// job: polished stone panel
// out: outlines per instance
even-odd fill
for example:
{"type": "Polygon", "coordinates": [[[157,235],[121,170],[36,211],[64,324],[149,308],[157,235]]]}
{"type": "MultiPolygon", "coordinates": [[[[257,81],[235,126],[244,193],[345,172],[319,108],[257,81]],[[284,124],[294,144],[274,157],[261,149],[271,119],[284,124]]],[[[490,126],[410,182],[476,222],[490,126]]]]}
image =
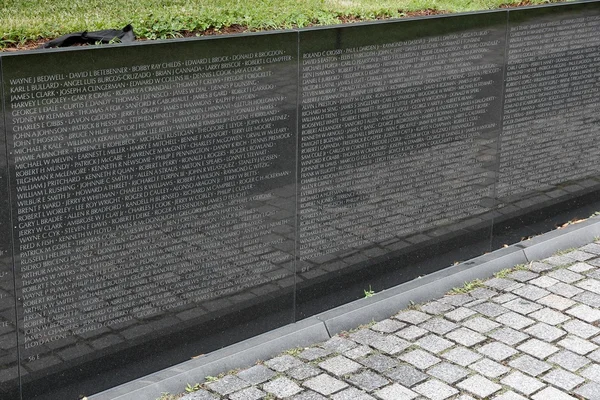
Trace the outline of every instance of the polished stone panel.
{"type": "Polygon", "coordinates": [[[338,279],[337,275],[351,272],[354,278],[374,270],[390,258],[405,257],[400,275],[386,283],[391,285],[418,275],[435,266],[419,268],[415,265],[442,256],[434,263],[440,268],[457,260],[458,254],[443,255],[460,247],[464,259],[487,250],[494,212],[494,185],[496,174],[498,138],[500,134],[506,13],[493,13],[300,31],[300,199],[299,276],[308,278],[305,287],[312,284],[311,277],[338,279]]]}
{"type": "MultiPolygon", "coordinates": [[[[139,345],[148,351],[152,342],[195,327],[206,330],[229,318],[246,336],[291,322],[294,284],[296,63],[297,33],[287,33],[247,37],[80,50],[43,52],[3,57],[5,86],[8,146],[12,184],[15,256],[22,336],[19,345],[26,399],[44,392],[39,382],[43,378],[73,378],[77,367],[120,352],[118,365],[128,361],[122,352],[139,345]],[[250,330],[238,326],[268,315],[278,317],[250,330]]],[[[201,344],[191,351],[201,354],[232,342],[225,335],[212,347],[201,344]]]]}
{"type": "MultiPolygon", "coordinates": [[[[18,399],[18,383],[19,373],[17,343],[17,327],[15,286],[13,264],[13,256],[11,223],[11,212],[9,192],[9,178],[6,145],[6,132],[4,124],[4,118],[0,118],[0,254],[0,398],[9,400],[18,399]]],[[[0,89],[0,111],[2,110],[4,103],[4,96],[0,89]]],[[[2,87],[2,59],[0,59],[0,88],[2,87]]]]}
{"type": "Polygon", "coordinates": [[[13,400],[22,381],[21,397],[31,400],[69,398],[98,391],[335,306],[481,254],[574,217],[588,217],[600,201],[598,122],[600,2],[594,2],[308,29],[297,31],[0,55],[3,115],[0,121],[0,263],[0,398],[13,400]]]}
{"type": "MultiPolygon", "coordinates": [[[[527,225],[532,215],[547,207],[551,210],[547,215],[574,208],[574,204],[583,202],[576,199],[588,194],[587,202],[597,200],[600,189],[600,147],[597,142],[600,129],[598,93],[600,89],[600,63],[598,63],[600,39],[597,34],[600,28],[600,2],[590,2],[570,5],[517,9],[509,11],[506,83],[497,192],[500,216],[496,219],[498,235],[506,228],[527,225]],[[575,198],[570,204],[564,202],[575,198]]],[[[582,218],[590,215],[577,215],[582,218]]]]}

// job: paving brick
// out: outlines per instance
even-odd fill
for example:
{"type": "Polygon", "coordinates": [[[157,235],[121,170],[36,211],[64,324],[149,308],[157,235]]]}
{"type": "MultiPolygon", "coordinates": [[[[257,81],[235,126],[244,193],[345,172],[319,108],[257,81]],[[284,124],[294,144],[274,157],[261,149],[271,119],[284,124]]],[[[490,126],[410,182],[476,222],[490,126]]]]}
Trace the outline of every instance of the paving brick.
{"type": "Polygon", "coordinates": [[[493,398],[492,400],[526,400],[528,399],[512,391],[507,391],[493,398]]]}
{"type": "Polygon", "coordinates": [[[406,387],[411,387],[427,379],[428,377],[427,375],[419,371],[415,368],[411,366],[407,365],[401,365],[385,372],[384,375],[396,382],[406,387]]]}
{"type": "Polygon", "coordinates": [[[577,261],[585,261],[587,260],[595,257],[595,255],[581,250],[580,248],[579,250],[575,250],[568,253],[564,254],[564,256],[577,261]]]}
{"type": "Polygon", "coordinates": [[[600,266],[600,258],[595,258],[597,259],[590,260],[589,259],[587,263],[594,266],[594,270],[589,271],[585,272],[588,277],[596,279],[600,279],[600,270],[596,269],[600,266]]]}
{"type": "Polygon", "coordinates": [[[455,400],[475,400],[475,398],[471,396],[466,394],[463,394],[455,398],[455,400]]]}
{"type": "Polygon", "coordinates": [[[497,295],[498,295],[498,292],[494,290],[490,290],[489,288],[480,287],[473,290],[469,292],[469,295],[474,298],[479,299],[488,299],[497,295]]]}
{"type": "Polygon", "coordinates": [[[591,243],[589,244],[588,244],[579,248],[579,250],[584,251],[591,254],[600,255],[600,245],[596,243],[591,243]]]}
{"type": "Polygon", "coordinates": [[[502,295],[496,296],[491,299],[494,303],[502,304],[513,300],[519,297],[511,293],[503,293],[502,295]]]}
{"type": "Polygon", "coordinates": [[[530,337],[529,335],[523,333],[508,327],[500,328],[488,334],[490,337],[511,346],[515,345],[522,342],[530,337]]]}
{"type": "Polygon", "coordinates": [[[454,343],[439,336],[431,334],[423,337],[418,340],[416,344],[424,349],[434,353],[439,353],[455,345],[454,343]]]}
{"type": "Polygon", "coordinates": [[[336,356],[318,364],[319,367],[337,376],[341,376],[349,374],[355,372],[361,368],[360,364],[343,356],[336,356]]]}
{"type": "Polygon", "coordinates": [[[438,358],[423,350],[417,349],[403,354],[398,357],[399,359],[408,363],[420,369],[425,369],[430,367],[442,361],[438,358]]]}
{"type": "Polygon", "coordinates": [[[511,360],[508,364],[510,366],[528,374],[535,377],[551,369],[553,367],[546,362],[539,360],[528,355],[523,355],[511,360]]]}
{"type": "Polygon", "coordinates": [[[539,277],[534,279],[528,282],[531,284],[542,288],[546,288],[551,286],[561,281],[558,280],[547,276],[541,276],[539,277]]]}
{"type": "Polygon", "coordinates": [[[378,389],[390,383],[388,380],[383,378],[382,376],[371,371],[363,371],[363,372],[350,376],[347,380],[354,385],[368,392],[378,389]]]}
{"type": "Polygon", "coordinates": [[[561,282],[547,288],[551,292],[564,297],[570,298],[584,291],[583,290],[572,285],[567,284],[563,282],[561,282]]]}
{"type": "Polygon", "coordinates": [[[361,364],[378,372],[383,372],[388,370],[398,365],[398,361],[395,359],[385,355],[379,354],[374,354],[362,359],[358,360],[361,364]]]}
{"type": "Polygon", "coordinates": [[[458,391],[452,387],[440,381],[432,379],[413,388],[415,392],[417,392],[432,400],[443,400],[458,393],[458,391]]]}
{"type": "Polygon", "coordinates": [[[451,384],[465,377],[469,374],[468,370],[459,366],[447,362],[443,362],[434,366],[426,372],[429,374],[449,384],[451,384]]]}
{"type": "Polygon", "coordinates": [[[484,303],[488,300],[486,299],[474,299],[474,300],[470,302],[465,304],[464,307],[469,308],[470,308],[477,305],[484,303]]]}
{"type": "Polygon", "coordinates": [[[331,350],[324,349],[316,347],[312,347],[304,350],[298,356],[298,358],[305,359],[303,360],[311,361],[328,356],[328,355],[333,354],[331,350]]]}
{"type": "Polygon", "coordinates": [[[599,281],[595,279],[586,279],[574,284],[578,287],[591,292],[598,294],[600,293],[600,281],[599,281]]]}
{"type": "Polygon", "coordinates": [[[503,305],[504,307],[521,314],[526,315],[533,312],[543,307],[542,306],[534,302],[519,298],[512,301],[508,302],[503,305]]]}
{"type": "Polygon", "coordinates": [[[550,325],[557,325],[566,321],[569,320],[569,317],[560,312],[553,310],[549,308],[545,307],[528,315],[530,317],[550,325]]]}
{"type": "Polygon", "coordinates": [[[384,353],[393,355],[399,353],[412,345],[405,340],[393,335],[389,335],[377,340],[372,342],[370,345],[384,353]]]}
{"type": "Polygon", "coordinates": [[[406,323],[401,322],[397,320],[390,319],[386,319],[377,323],[371,327],[371,329],[378,332],[387,333],[392,333],[397,331],[407,326],[406,323]]]}
{"type": "Polygon", "coordinates": [[[468,294],[449,294],[451,295],[446,295],[439,300],[441,302],[452,305],[458,307],[463,305],[472,301],[474,299],[468,294]]]}
{"type": "Polygon", "coordinates": [[[544,359],[553,354],[559,351],[558,347],[552,345],[534,338],[533,338],[523,343],[517,347],[517,349],[540,359],[544,359]]]}
{"type": "Polygon", "coordinates": [[[201,390],[195,392],[189,393],[180,398],[179,400],[217,400],[218,398],[214,395],[207,391],[201,389],[201,390]]]}
{"type": "Polygon", "coordinates": [[[596,364],[592,364],[580,372],[580,375],[590,380],[600,383],[600,365],[596,364]]]}
{"type": "Polygon", "coordinates": [[[502,306],[498,304],[491,302],[485,302],[478,305],[471,307],[474,310],[483,315],[488,317],[493,318],[505,313],[509,312],[509,310],[502,306]]]}
{"type": "Polygon", "coordinates": [[[417,393],[416,393],[411,390],[396,383],[393,384],[379,390],[374,393],[377,397],[383,400],[411,400],[417,397],[417,393]]]}
{"type": "Polygon", "coordinates": [[[319,375],[322,371],[314,366],[307,364],[301,366],[293,368],[285,372],[286,375],[294,379],[299,381],[319,375]]]}
{"type": "Polygon", "coordinates": [[[571,271],[578,273],[586,272],[596,269],[591,265],[584,262],[579,262],[567,268],[571,271]]]}
{"type": "Polygon", "coordinates": [[[486,356],[496,361],[502,361],[512,356],[518,352],[515,349],[500,342],[495,341],[484,345],[480,347],[477,351],[486,356]]]}
{"type": "Polygon", "coordinates": [[[583,292],[578,294],[572,297],[571,299],[580,303],[582,303],[589,306],[593,308],[600,308],[600,295],[596,294],[589,291],[585,291],[583,292]]]}
{"type": "Polygon", "coordinates": [[[487,377],[492,378],[497,378],[509,372],[510,368],[491,360],[484,358],[470,365],[469,368],[487,377]]]}
{"type": "Polygon", "coordinates": [[[467,320],[463,321],[462,325],[480,333],[484,333],[489,331],[500,326],[501,325],[484,317],[478,316],[476,317],[470,318],[467,320]]]}
{"type": "Polygon", "coordinates": [[[558,345],[563,347],[577,354],[584,355],[598,349],[597,345],[588,341],[572,335],[570,335],[565,338],[557,343],[558,345]]]}
{"type": "Polygon", "coordinates": [[[302,391],[301,387],[300,387],[293,381],[284,377],[282,377],[263,384],[263,390],[276,396],[282,398],[292,396],[302,391]]]}
{"type": "Polygon", "coordinates": [[[347,357],[354,360],[358,358],[364,357],[372,353],[373,351],[374,350],[369,347],[370,346],[360,345],[344,352],[342,354],[347,357]]]}
{"type": "Polygon", "coordinates": [[[565,283],[570,284],[581,280],[585,278],[585,276],[566,269],[558,269],[550,272],[546,275],[561,281],[565,283]]]}
{"type": "Polygon", "coordinates": [[[597,350],[588,354],[586,357],[590,359],[599,363],[600,363],[600,349],[597,350]]]}
{"type": "Polygon", "coordinates": [[[534,395],[532,398],[534,400],[577,400],[575,397],[568,395],[561,391],[555,388],[551,387],[547,387],[534,395]]]}
{"type": "Polygon", "coordinates": [[[585,379],[579,376],[565,370],[556,368],[545,375],[541,377],[542,380],[560,388],[570,391],[572,389],[585,381],[585,379]]]}
{"type": "Polygon", "coordinates": [[[461,327],[447,334],[446,333],[446,337],[456,342],[465,346],[470,347],[486,340],[486,337],[474,331],[467,328],[461,327]]]}
{"type": "Polygon", "coordinates": [[[537,299],[537,303],[562,311],[576,304],[576,302],[565,297],[561,296],[557,294],[551,294],[538,300],[537,299]]]}
{"type": "Polygon", "coordinates": [[[536,324],[524,330],[524,332],[528,334],[548,342],[554,341],[566,335],[566,332],[560,329],[547,324],[541,323],[536,323],[536,324]]]}
{"type": "Polygon", "coordinates": [[[541,260],[545,263],[550,264],[554,266],[564,266],[573,263],[573,259],[566,257],[562,255],[557,255],[541,260]]]}
{"type": "Polygon", "coordinates": [[[463,389],[480,397],[486,398],[498,391],[502,388],[501,386],[480,375],[474,375],[459,383],[458,382],[458,387],[463,389]]]}
{"type": "Polygon", "coordinates": [[[458,325],[450,321],[446,320],[442,318],[435,317],[428,320],[420,324],[420,327],[428,330],[432,332],[437,334],[442,335],[458,327],[458,325]]]}
{"type": "Polygon", "coordinates": [[[590,382],[576,389],[575,389],[574,393],[578,395],[587,400],[596,400],[600,399],[600,384],[594,382],[590,382]]]}
{"type": "Polygon", "coordinates": [[[254,385],[259,384],[268,380],[275,376],[275,372],[262,365],[256,365],[238,373],[237,376],[247,382],[254,385]]]}
{"type": "MultiPolygon", "coordinates": [[[[545,386],[545,385],[536,379],[523,374],[517,371],[508,375],[501,380],[502,384],[509,386],[519,392],[524,394],[528,396],[533,393],[545,386]]],[[[548,400],[552,398],[548,398],[544,400],[548,400]]]]}
{"type": "Polygon", "coordinates": [[[460,321],[475,314],[476,314],[476,312],[468,308],[462,307],[460,307],[456,309],[445,314],[445,318],[450,320],[456,322],[460,321]]]}
{"type": "Polygon", "coordinates": [[[335,394],[330,397],[334,400],[375,400],[375,398],[364,392],[355,388],[351,387],[335,394]]]}
{"type": "Polygon", "coordinates": [[[594,309],[586,305],[580,305],[569,309],[566,312],[567,314],[572,315],[586,322],[591,323],[595,322],[600,320],[600,310],[594,309]]]}
{"type": "Polygon", "coordinates": [[[420,311],[433,315],[440,315],[445,313],[454,309],[455,307],[449,304],[437,301],[432,301],[425,304],[420,307],[420,311]]]}
{"type": "Polygon", "coordinates": [[[250,386],[249,383],[233,375],[227,375],[222,378],[214,382],[207,384],[208,388],[215,392],[219,393],[221,395],[227,395],[235,392],[250,386]]]}
{"type": "Polygon", "coordinates": [[[529,269],[534,272],[542,272],[554,269],[554,265],[539,261],[532,261],[528,266],[529,269]]]}
{"type": "Polygon", "coordinates": [[[284,372],[289,369],[303,365],[303,362],[289,355],[281,355],[283,356],[276,357],[272,359],[265,362],[266,366],[278,372],[284,372]]]}
{"type": "Polygon", "coordinates": [[[350,340],[337,336],[332,337],[332,338],[320,345],[322,347],[333,352],[339,353],[343,353],[355,347],[358,347],[356,343],[350,340]]]}
{"type": "Polygon", "coordinates": [[[326,374],[322,374],[304,382],[302,385],[323,395],[327,396],[348,387],[348,384],[344,382],[334,378],[326,374]]]}
{"type": "Polygon", "coordinates": [[[534,301],[539,299],[550,294],[550,292],[534,285],[530,284],[527,284],[511,292],[515,294],[529,300],[534,301]]]}
{"type": "Polygon", "coordinates": [[[407,322],[412,324],[417,325],[431,318],[431,316],[419,311],[415,310],[404,310],[393,317],[401,321],[407,322]]]}
{"type": "Polygon", "coordinates": [[[535,320],[524,316],[515,312],[510,312],[500,316],[495,319],[502,324],[517,330],[520,330],[535,323],[535,320]]]}
{"type": "Polygon", "coordinates": [[[463,347],[459,346],[459,347],[454,348],[446,352],[441,356],[455,363],[465,367],[474,362],[482,358],[482,356],[474,352],[463,347]]]}
{"type": "Polygon", "coordinates": [[[424,335],[429,333],[430,332],[425,329],[421,328],[417,326],[412,325],[408,327],[397,332],[396,331],[396,335],[404,339],[411,341],[415,340],[424,335]]]}
{"type": "Polygon", "coordinates": [[[522,270],[517,270],[508,274],[507,278],[515,280],[521,282],[525,282],[536,278],[540,275],[538,274],[530,271],[522,270]]]}
{"type": "Polygon", "coordinates": [[[265,397],[266,393],[260,390],[255,387],[249,387],[238,392],[234,393],[229,396],[229,399],[234,400],[259,400],[265,397]]]}
{"type": "Polygon", "coordinates": [[[573,372],[588,364],[590,361],[585,357],[579,355],[567,350],[563,350],[551,356],[548,360],[550,362],[558,365],[565,369],[573,372]]]}
{"type": "Polygon", "coordinates": [[[373,331],[369,329],[361,329],[355,332],[354,332],[349,335],[349,339],[350,339],[360,344],[366,345],[370,345],[375,342],[385,337],[386,336],[378,332],[373,331]]]}
{"type": "Polygon", "coordinates": [[[495,277],[497,278],[492,278],[485,281],[484,284],[488,287],[502,291],[510,288],[514,285],[515,281],[510,279],[500,278],[495,277]]]}

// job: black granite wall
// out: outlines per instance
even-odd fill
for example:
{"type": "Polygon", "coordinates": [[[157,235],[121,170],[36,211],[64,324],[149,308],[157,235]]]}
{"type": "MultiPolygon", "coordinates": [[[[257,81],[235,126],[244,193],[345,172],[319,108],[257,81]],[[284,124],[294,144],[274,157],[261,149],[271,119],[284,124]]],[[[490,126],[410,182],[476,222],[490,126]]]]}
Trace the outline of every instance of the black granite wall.
{"type": "Polygon", "coordinates": [[[88,394],[357,298],[369,284],[377,291],[552,227],[552,223],[581,215],[583,205],[600,203],[599,157],[600,2],[585,3],[195,40],[2,54],[0,60],[3,117],[0,126],[0,393],[2,399],[76,398],[79,393],[88,394]]]}

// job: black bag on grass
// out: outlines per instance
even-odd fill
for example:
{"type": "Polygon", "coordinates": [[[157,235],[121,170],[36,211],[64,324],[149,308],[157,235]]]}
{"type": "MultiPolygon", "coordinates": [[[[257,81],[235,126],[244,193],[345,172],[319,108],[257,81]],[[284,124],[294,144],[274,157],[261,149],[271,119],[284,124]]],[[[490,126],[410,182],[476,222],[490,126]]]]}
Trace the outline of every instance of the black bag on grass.
{"type": "Polygon", "coordinates": [[[100,42],[105,44],[117,39],[121,42],[133,42],[135,39],[135,35],[132,26],[129,24],[120,30],[116,29],[112,29],[89,32],[85,31],[68,34],[55,39],[40,46],[41,48],[60,47],[66,47],[78,44],[94,44],[100,42]]]}

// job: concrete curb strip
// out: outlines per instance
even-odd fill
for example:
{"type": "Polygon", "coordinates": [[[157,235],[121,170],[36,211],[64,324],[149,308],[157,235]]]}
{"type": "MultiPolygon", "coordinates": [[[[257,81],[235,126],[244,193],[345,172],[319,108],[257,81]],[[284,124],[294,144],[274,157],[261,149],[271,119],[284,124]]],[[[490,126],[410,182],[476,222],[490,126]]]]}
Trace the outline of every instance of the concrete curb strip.
{"type": "Polygon", "coordinates": [[[213,352],[205,356],[191,360],[88,397],[89,400],[155,400],[164,392],[177,393],[183,390],[187,383],[203,381],[206,376],[213,376],[232,369],[254,365],[257,360],[270,358],[288,349],[325,341],[339,332],[355,328],[359,325],[387,318],[413,303],[421,303],[443,295],[453,288],[475,279],[486,279],[501,270],[551,256],[558,251],[587,244],[600,236],[600,217],[594,217],[585,221],[559,229],[447,268],[376,294],[372,297],[358,300],[325,312],[213,352]]]}

